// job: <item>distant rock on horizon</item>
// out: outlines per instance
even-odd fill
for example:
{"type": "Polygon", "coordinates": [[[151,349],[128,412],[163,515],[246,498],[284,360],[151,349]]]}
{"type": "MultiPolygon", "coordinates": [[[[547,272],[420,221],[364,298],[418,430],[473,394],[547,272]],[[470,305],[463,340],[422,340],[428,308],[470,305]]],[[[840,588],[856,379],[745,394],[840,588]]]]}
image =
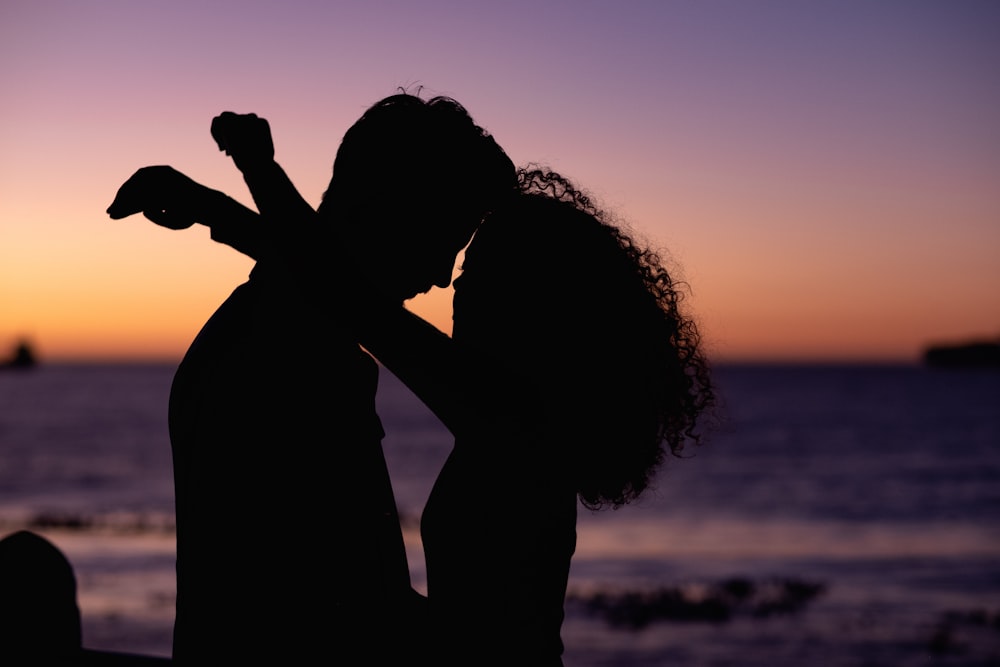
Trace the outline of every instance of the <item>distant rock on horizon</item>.
{"type": "Polygon", "coordinates": [[[941,344],[929,346],[924,352],[924,363],[930,366],[944,367],[981,368],[979,367],[1000,368],[1000,339],[996,340],[988,340],[974,341],[958,344],[941,344]]]}
{"type": "Polygon", "coordinates": [[[32,348],[27,341],[22,341],[17,344],[11,357],[0,364],[0,368],[31,368],[37,365],[37,358],[32,348]]]}

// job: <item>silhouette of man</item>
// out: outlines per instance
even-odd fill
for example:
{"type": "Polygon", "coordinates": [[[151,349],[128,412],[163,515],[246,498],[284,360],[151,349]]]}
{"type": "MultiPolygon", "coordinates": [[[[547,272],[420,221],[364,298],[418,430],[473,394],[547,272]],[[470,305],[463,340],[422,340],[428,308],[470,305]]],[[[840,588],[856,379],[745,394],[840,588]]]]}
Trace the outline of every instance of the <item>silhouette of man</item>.
{"type": "Polygon", "coordinates": [[[290,185],[267,144],[248,155],[234,156],[249,185],[257,178],[272,185],[251,188],[259,214],[165,166],[140,169],[122,186],[107,213],[116,219],[140,212],[159,225],[180,230],[197,222],[210,226],[212,237],[258,259],[248,281],[236,289],[199,332],[177,370],[171,391],[169,421],[174,463],[177,522],[177,610],[173,651],[175,662],[295,661],[348,657],[360,664],[389,664],[419,652],[421,598],[411,588],[400,526],[380,440],[384,436],[374,405],[377,365],[355,342],[349,318],[373,298],[397,304],[435,285],[448,285],[456,256],[494,201],[513,186],[513,165],[493,140],[452,100],[401,94],[377,102],[347,131],[336,155],[332,180],[316,213],[291,216],[280,184],[290,185]],[[317,304],[300,281],[317,282],[328,298],[317,304]],[[290,223],[277,226],[268,211],[285,214],[290,223]]]}

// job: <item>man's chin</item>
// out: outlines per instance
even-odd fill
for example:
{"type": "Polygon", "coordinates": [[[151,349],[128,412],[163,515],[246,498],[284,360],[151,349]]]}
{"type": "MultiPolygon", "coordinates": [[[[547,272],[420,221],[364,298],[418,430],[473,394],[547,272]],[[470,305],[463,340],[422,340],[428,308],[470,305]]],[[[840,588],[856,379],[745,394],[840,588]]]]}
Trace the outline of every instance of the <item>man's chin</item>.
{"type": "Polygon", "coordinates": [[[428,293],[432,289],[433,285],[426,285],[428,286],[410,290],[402,297],[404,301],[410,300],[416,297],[428,293]]]}
{"type": "Polygon", "coordinates": [[[384,282],[376,289],[375,293],[380,295],[384,299],[389,302],[398,303],[409,300],[419,295],[421,292],[418,286],[394,284],[384,282]]]}

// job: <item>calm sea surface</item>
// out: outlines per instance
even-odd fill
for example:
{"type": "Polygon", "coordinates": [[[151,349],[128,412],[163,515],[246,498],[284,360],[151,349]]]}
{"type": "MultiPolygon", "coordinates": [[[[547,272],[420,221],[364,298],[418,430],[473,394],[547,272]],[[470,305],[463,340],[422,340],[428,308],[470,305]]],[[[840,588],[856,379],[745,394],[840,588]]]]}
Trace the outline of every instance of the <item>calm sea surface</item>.
{"type": "MultiPolygon", "coordinates": [[[[636,506],[595,514],[582,510],[564,628],[567,667],[623,667],[635,665],[762,666],[1000,665],[1000,372],[949,371],[910,366],[721,366],[716,374],[726,402],[727,426],[686,458],[668,460],[650,496],[636,506]]],[[[77,573],[86,647],[169,656],[174,598],[174,546],[172,476],[165,405],[174,368],[166,365],[66,365],[0,373],[0,535],[27,527],[48,537],[67,554],[77,573]]],[[[415,586],[423,589],[425,577],[416,520],[451,441],[445,429],[385,370],[378,400],[386,432],[385,447],[407,538],[415,586]]],[[[489,604],[491,581],[482,581],[483,604],[489,604]]]]}

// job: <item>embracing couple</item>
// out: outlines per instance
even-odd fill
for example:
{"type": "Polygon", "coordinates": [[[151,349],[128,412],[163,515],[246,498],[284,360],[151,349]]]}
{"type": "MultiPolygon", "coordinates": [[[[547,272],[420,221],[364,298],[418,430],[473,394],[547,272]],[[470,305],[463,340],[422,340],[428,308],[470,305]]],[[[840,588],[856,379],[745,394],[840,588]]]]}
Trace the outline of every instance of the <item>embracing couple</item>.
{"type": "Polygon", "coordinates": [[[276,162],[268,123],[254,115],[222,114],[212,122],[212,135],[242,171],[257,212],[166,167],[141,168],[121,187],[108,212],[115,219],[138,213],[172,230],[205,224],[214,238],[257,260],[249,278],[216,311],[193,341],[173,380],[169,410],[177,512],[177,606],[173,657],[178,663],[305,663],[481,665],[561,665],[563,606],[576,535],[577,502],[589,508],[617,507],[639,497],[665,456],[693,440],[714,394],[694,322],[680,310],[681,293],[656,254],[634,240],[567,179],[544,169],[517,169],[499,145],[452,99],[399,94],[377,102],[346,132],[335,158],[332,177],[318,210],[308,206],[276,162]],[[399,519],[381,445],[383,430],[374,406],[378,371],[375,358],[394,373],[435,413],[456,439],[421,516],[428,594],[422,597],[411,586],[399,519]],[[405,309],[404,300],[450,282],[456,256],[467,245],[461,276],[455,282],[452,337],[405,309]]]}

